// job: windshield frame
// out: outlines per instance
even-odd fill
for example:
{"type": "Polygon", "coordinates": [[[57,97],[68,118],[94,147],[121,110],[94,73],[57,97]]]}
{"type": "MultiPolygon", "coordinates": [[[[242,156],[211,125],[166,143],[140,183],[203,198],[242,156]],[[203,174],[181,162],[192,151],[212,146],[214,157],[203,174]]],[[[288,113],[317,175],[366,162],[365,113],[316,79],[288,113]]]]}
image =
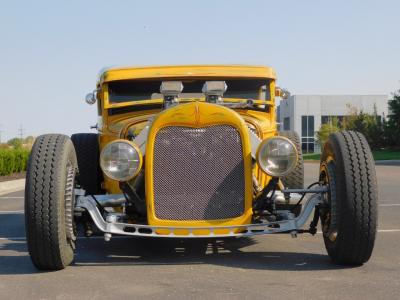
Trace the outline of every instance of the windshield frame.
{"type": "MultiPolygon", "coordinates": [[[[108,84],[114,81],[109,81],[111,82],[103,83],[102,89],[104,101],[103,102],[105,109],[139,105],[154,104],[163,104],[163,98],[159,98],[136,100],[120,102],[111,102],[109,98],[109,93],[108,84]]],[[[275,80],[270,78],[261,78],[265,80],[267,86],[269,84],[268,92],[269,90],[269,100],[264,100],[254,99],[254,104],[259,105],[264,105],[269,106],[274,104],[275,90],[275,80]]],[[[246,79],[255,79],[260,80],[260,78],[240,77],[228,78],[221,79],[221,78],[204,77],[196,78],[191,77],[186,79],[195,80],[223,80],[246,79]]],[[[192,102],[196,101],[205,102],[205,96],[200,97],[195,97],[191,98],[183,97],[179,97],[179,101],[183,103],[192,102]]],[[[223,97],[222,99],[224,103],[240,103],[250,98],[228,98],[223,97]]],[[[187,78],[168,78],[164,80],[172,81],[175,80],[181,80],[183,81],[187,78]]],[[[157,79],[161,81],[164,79],[157,79]]]]}

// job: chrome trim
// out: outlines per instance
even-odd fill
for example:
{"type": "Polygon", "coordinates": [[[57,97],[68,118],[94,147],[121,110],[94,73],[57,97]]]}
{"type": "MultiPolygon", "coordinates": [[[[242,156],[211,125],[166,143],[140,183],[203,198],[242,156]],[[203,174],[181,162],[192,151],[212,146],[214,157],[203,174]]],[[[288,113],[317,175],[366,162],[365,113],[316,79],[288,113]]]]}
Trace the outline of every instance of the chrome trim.
{"type": "Polygon", "coordinates": [[[103,207],[119,207],[124,206],[127,202],[127,201],[126,197],[122,194],[107,194],[105,195],[99,195],[93,196],[99,204],[103,207]]]}
{"type": "Polygon", "coordinates": [[[90,105],[92,105],[96,103],[97,99],[97,90],[96,90],[92,92],[87,94],[85,97],[85,102],[90,105]]]}
{"type": "Polygon", "coordinates": [[[222,97],[225,92],[226,92],[227,88],[226,82],[224,81],[206,81],[203,86],[202,91],[205,95],[206,99],[206,102],[213,103],[218,103],[218,104],[223,102],[222,97]]]}
{"type": "Polygon", "coordinates": [[[136,144],[139,148],[143,156],[145,155],[146,151],[146,147],[147,139],[151,125],[152,125],[153,119],[149,119],[148,123],[145,126],[140,132],[133,140],[132,142],[136,144]]]}
{"type": "Polygon", "coordinates": [[[298,203],[303,196],[303,194],[312,193],[325,193],[329,190],[327,186],[317,186],[309,189],[284,189],[281,191],[278,190],[273,194],[272,199],[276,204],[288,204],[293,205],[298,203]]]}
{"type": "MultiPolygon", "coordinates": [[[[133,142],[139,147],[141,151],[143,156],[145,155],[146,151],[146,145],[150,127],[151,127],[154,118],[150,118],[147,124],[146,125],[140,132],[132,141],[133,142]]],[[[256,158],[256,155],[259,144],[262,142],[260,138],[248,127],[248,133],[250,138],[251,148],[251,154],[254,159],[256,158]]],[[[124,138],[121,134],[120,132],[121,139],[122,138],[124,138]]]]}
{"type": "Polygon", "coordinates": [[[89,196],[77,196],[76,209],[78,210],[82,208],[86,209],[92,218],[98,229],[105,233],[105,239],[109,240],[111,234],[115,234],[133,236],[162,237],[173,238],[199,238],[222,237],[231,237],[250,236],[283,232],[291,233],[293,236],[300,230],[301,230],[313,211],[315,206],[322,202],[321,194],[315,194],[308,199],[302,211],[299,216],[295,218],[293,214],[288,211],[280,211],[282,217],[286,217],[286,220],[259,224],[252,224],[228,226],[212,226],[196,227],[174,226],[154,226],[135,224],[123,223],[119,223],[117,217],[111,217],[109,212],[105,220],[100,212],[94,199],[89,196]],[[209,230],[209,234],[204,234],[198,235],[193,232],[204,229],[202,230],[209,230]],[[229,233],[223,234],[215,233],[215,230],[228,229],[229,233]],[[160,234],[156,232],[158,230],[168,230],[169,234],[160,234]],[[178,234],[173,231],[187,231],[189,234],[178,234]],[[236,232],[239,230],[244,230],[244,232],[236,232]],[[128,228],[131,232],[124,231],[128,228]]]}
{"type": "Polygon", "coordinates": [[[256,159],[256,154],[259,146],[262,141],[261,140],[255,132],[253,132],[248,126],[248,132],[250,140],[251,146],[251,154],[253,159],[256,159]]]}
{"type": "Polygon", "coordinates": [[[326,185],[322,185],[324,186],[317,186],[310,189],[284,189],[283,188],[282,193],[286,194],[293,193],[323,193],[328,192],[328,186],[326,185]]]}
{"type": "Polygon", "coordinates": [[[289,204],[293,205],[297,203],[301,199],[302,195],[303,194],[295,193],[290,194],[290,196],[287,194],[285,194],[280,191],[275,191],[275,192],[272,197],[272,201],[277,204],[289,204]]]}

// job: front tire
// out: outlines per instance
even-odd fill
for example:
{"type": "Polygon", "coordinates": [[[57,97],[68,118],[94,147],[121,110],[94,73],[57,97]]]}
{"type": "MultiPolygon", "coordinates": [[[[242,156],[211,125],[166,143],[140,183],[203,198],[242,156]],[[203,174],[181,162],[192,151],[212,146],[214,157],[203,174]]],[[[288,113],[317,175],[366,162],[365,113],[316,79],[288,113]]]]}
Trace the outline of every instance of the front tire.
{"type": "Polygon", "coordinates": [[[74,147],[68,136],[55,134],[38,136],[32,149],[28,164],[25,191],[25,222],[28,248],[33,264],[40,270],[59,270],[65,268],[73,261],[76,236],[73,221],[74,195],[74,184],[77,167],[77,161],[74,147]]]}
{"type": "Polygon", "coordinates": [[[373,157],[365,137],[360,133],[352,131],[343,131],[331,134],[325,144],[321,158],[320,180],[328,184],[329,190],[326,196],[324,205],[321,209],[321,218],[324,240],[327,251],[332,260],[337,264],[360,265],[368,261],[373,251],[377,226],[377,184],[373,157]]]}

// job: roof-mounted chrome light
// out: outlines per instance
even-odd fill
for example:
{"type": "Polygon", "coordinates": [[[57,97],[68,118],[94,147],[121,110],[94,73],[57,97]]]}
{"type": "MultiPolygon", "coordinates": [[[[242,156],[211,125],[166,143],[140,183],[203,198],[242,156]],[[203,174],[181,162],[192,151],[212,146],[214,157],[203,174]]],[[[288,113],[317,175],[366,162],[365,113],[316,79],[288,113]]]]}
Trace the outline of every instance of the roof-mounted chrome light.
{"type": "Polygon", "coordinates": [[[217,103],[222,102],[222,97],[225,92],[226,92],[227,88],[225,81],[206,81],[202,89],[202,91],[205,95],[207,103],[208,102],[213,103],[217,103]]]}
{"type": "Polygon", "coordinates": [[[164,108],[167,108],[171,106],[179,103],[179,99],[178,101],[179,95],[183,89],[183,85],[181,81],[163,81],[161,84],[160,88],[160,92],[163,96],[164,100],[164,108]]]}

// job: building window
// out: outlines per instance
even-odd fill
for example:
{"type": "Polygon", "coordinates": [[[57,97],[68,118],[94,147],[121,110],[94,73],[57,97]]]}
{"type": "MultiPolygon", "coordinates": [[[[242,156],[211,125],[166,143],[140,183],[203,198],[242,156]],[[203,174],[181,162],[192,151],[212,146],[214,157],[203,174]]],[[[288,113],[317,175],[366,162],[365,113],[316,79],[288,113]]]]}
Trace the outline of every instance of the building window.
{"type": "Polygon", "coordinates": [[[313,153],[314,151],[314,141],[315,143],[314,134],[314,116],[302,116],[301,136],[302,148],[303,153],[313,153]]]}
{"type": "Polygon", "coordinates": [[[329,124],[331,121],[331,116],[321,116],[321,125],[324,124],[329,124]]]}
{"type": "Polygon", "coordinates": [[[339,127],[343,127],[343,126],[346,121],[346,116],[340,115],[322,115],[321,118],[321,124],[328,124],[333,125],[334,121],[335,123],[335,119],[337,120],[337,124],[339,127]]]}
{"type": "Polygon", "coordinates": [[[287,131],[290,130],[290,117],[285,117],[284,119],[283,126],[283,130],[287,131]]]}

